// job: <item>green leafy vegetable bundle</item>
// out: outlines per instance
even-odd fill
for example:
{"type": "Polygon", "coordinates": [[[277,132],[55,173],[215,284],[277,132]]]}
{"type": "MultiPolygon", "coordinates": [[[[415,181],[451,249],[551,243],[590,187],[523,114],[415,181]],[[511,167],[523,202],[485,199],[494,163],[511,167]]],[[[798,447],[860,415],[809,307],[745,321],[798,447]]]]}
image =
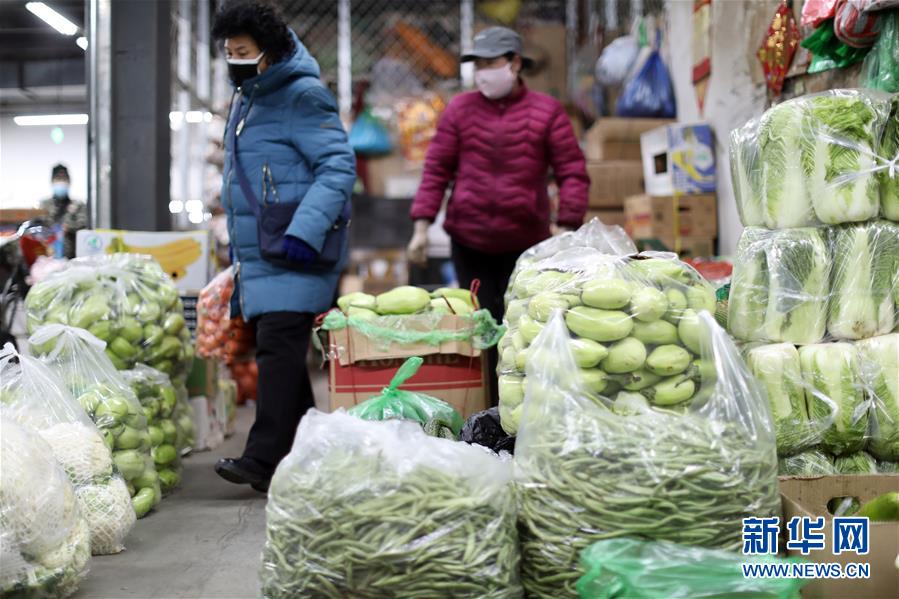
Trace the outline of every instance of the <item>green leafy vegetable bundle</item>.
{"type": "Polygon", "coordinates": [[[702,360],[711,366],[698,395],[675,410],[652,404],[643,394],[619,391],[613,401],[593,395],[581,378],[564,319],[559,314],[549,321],[532,346],[533,356],[527,361],[527,388],[515,450],[515,476],[520,498],[519,526],[522,546],[522,580],[528,597],[575,596],[575,584],[580,574],[576,557],[581,550],[600,540],[624,537],[738,551],[742,544],[742,518],[775,515],[779,509],[775,439],[765,399],[728,336],[717,326],[711,313],[699,313],[696,338],[702,360]]]}
{"type": "Polygon", "coordinates": [[[49,445],[56,460],[63,468],[74,488],[76,501],[89,528],[91,553],[98,555],[114,554],[124,550],[124,540],[135,523],[135,514],[125,482],[114,469],[110,449],[97,429],[62,383],[50,369],[35,358],[19,354],[8,344],[0,352],[0,387],[6,416],[36,433],[49,445]]]}
{"type": "Polygon", "coordinates": [[[813,449],[801,453],[783,458],[779,459],[778,470],[778,474],[785,476],[805,476],[810,477],[837,474],[832,458],[826,454],[818,450],[813,449]]]}
{"type": "Polygon", "coordinates": [[[744,225],[781,229],[868,221],[881,214],[881,187],[884,173],[894,157],[881,142],[891,112],[891,99],[888,94],[867,90],[834,90],[824,93],[796,98],[774,106],[761,116],[731,134],[731,166],[740,216],[744,225]]]}
{"type": "Polygon", "coordinates": [[[146,256],[130,254],[80,258],[70,261],[64,269],[54,273],[33,287],[26,298],[29,332],[43,324],[58,323],[86,329],[107,344],[106,353],[117,369],[125,370],[140,362],[173,376],[186,375],[192,362],[194,351],[190,333],[185,324],[182,304],[176,287],[157,262],[146,256]]]}
{"type": "Polygon", "coordinates": [[[0,410],[0,545],[0,596],[12,598],[61,599],[73,594],[87,572],[91,543],[89,527],[79,509],[73,488],[63,469],[54,457],[52,448],[35,433],[19,425],[0,410]]]}
{"type": "Polygon", "coordinates": [[[83,329],[55,324],[38,328],[30,338],[31,346],[40,351],[42,361],[56,373],[100,431],[108,448],[112,451],[113,464],[126,482],[137,518],[142,517],[162,500],[159,480],[151,453],[151,439],[144,410],[131,389],[118,372],[104,351],[104,343],[83,329]]]}
{"type": "Polygon", "coordinates": [[[899,333],[895,333],[856,342],[862,363],[861,368],[861,378],[873,402],[872,417],[872,428],[868,451],[878,459],[889,462],[899,462],[899,333]]]}
{"type": "Polygon", "coordinates": [[[511,282],[505,321],[508,331],[500,342],[499,386],[501,423],[506,433],[515,434],[521,416],[526,382],[523,375],[529,362],[539,356],[531,346],[547,322],[557,310],[563,312],[566,327],[572,337],[568,344],[579,369],[572,374],[591,392],[613,398],[617,393],[636,394],[654,405],[670,407],[687,405],[698,393],[708,364],[701,359],[698,313],[703,310],[714,312],[717,303],[714,289],[691,267],[679,261],[674,254],[650,252],[638,255],[614,256],[589,247],[573,247],[544,259],[521,266],[511,282]]]}
{"type": "Polygon", "coordinates": [[[426,436],[419,425],[396,420],[380,422],[362,420],[340,412],[325,414],[312,410],[302,419],[292,451],[280,464],[272,480],[267,507],[267,534],[261,575],[262,595],[268,599],[302,597],[376,599],[430,597],[516,598],[522,596],[518,578],[519,552],[515,504],[511,483],[511,463],[504,462],[491,453],[466,444],[426,436]]]}
{"type": "Polygon", "coordinates": [[[139,365],[134,369],[121,372],[122,378],[128,383],[141,405],[148,424],[151,452],[156,467],[162,493],[169,493],[179,485],[181,480],[181,468],[179,451],[176,446],[178,438],[178,431],[175,420],[175,412],[177,404],[176,392],[167,375],[144,365],[139,365]]]}

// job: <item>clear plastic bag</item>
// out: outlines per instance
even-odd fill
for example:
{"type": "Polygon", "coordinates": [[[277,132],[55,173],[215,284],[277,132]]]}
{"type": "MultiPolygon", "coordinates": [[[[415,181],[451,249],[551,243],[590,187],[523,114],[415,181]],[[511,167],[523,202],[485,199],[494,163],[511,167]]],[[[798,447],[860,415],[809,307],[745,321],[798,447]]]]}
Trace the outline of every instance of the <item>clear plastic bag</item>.
{"type": "Polygon", "coordinates": [[[85,330],[58,324],[39,327],[29,339],[33,349],[41,356],[41,360],[59,377],[97,427],[111,451],[114,465],[125,480],[137,518],[141,518],[162,500],[158,475],[155,468],[146,416],[137,398],[104,352],[105,344],[85,330]]]}
{"type": "MultiPolygon", "coordinates": [[[[527,363],[527,393],[516,444],[515,477],[519,492],[519,525],[522,537],[522,579],[528,597],[572,596],[578,575],[577,553],[596,541],[624,536],[736,551],[742,546],[742,518],[775,516],[780,510],[774,431],[765,398],[728,335],[717,325],[708,310],[687,318],[692,330],[688,334],[701,382],[697,394],[680,393],[685,381],[677,377],[651,398],[631,391],[593,393],[584,383],[571,346],[571,336],[562,313],[556,312],[537,338],[527,363]]],[[[651,266],[648,272],[660,275],[662,271],[651,266]]]]}
{"type": "Polygon", "coordinates": [[[380,599],[389,596],[511,598],[522,596],[518,578],[519,554],[515,504],[511,483],[511,463],[470,445],[427,436],[417,424],[400,421],[371,422],[338,411],[329,415],[311,409],[301,421],[291,453],[279,464],[271,484],[267,509],[267,535],[261,575],[263,596],[270,599],[306,596],[341,598],[348,597],[380,599]]]}
{"type": "Polygon", "coordinates": [[[426,433],[435,436],[454,439],[458,437],[463,424],[462,416],[449,404],[439,399],[420,393],[399,389],[403,384],[415,375],[423,363],[423,358],[413,357],[406,360],[396,373],[388,386],[383,389],[380,395],[371,398],[351,408],[348,413],[361,419],[380,421],[394,419],[414,421],[423,426],[426,433]]]}
{"type": "Polygon", "coordinates": [[[78,507],[74,490],[64,471],[54,457],[52,448],[35,433],[26,429],[7,416],[4,408],[0,408],[0,541],[0,594],[4,597],[24,597],[42,599],[62,599],[73,594],[86,574],[90,556],[90,530],[78,507]]]}
{"type": "Polygon", "coordinates": [[[626,35],[613,40],[602,52],[596,63],[595,72],[595,79],[604,86],[617,86],[622,84],[628,77],[640,51],[640,47],[637,38],[631,35],[626,35]]]}
{"type": "Polygon", "coordinates": [[[771,108],[759,118],[732,132],[730,151],[734,184],[742,223],[746,226],[765,226],[771,229],[779,229],[867,221],[880,215],[880,181],[884,172],[894,173],[896,155],[885,154],[879,144],[891,110],[889,94],[872,90],[833,90],[828,92],[788,100],[771,108]]]}
{"type": "Polygon", "coordinates": [[[868,451],[881,461],[899,462],[899,373],[899,332],[856,342],[861,362],[861,370],[860,375],[872,403],[871,420],[871,430],[868,451]]]}
{"type": "Polygon", "coordinates": [[[135,523],[135,515],[126,486],[122,478],[114,469],[110,449],[95,426],[78,403],[52,371],[37,359],[19,354],[8,343],[0,352],[0,392],[6,416],[35,432],[49,445],[55,458],[63,468],[73,486],[80,510],[90,529],[91,552],[96,556],[118,553],[124,549],[124,540],[135,523]]]}
{"type": "Polygon", "coordinates": [[[580,380],[595,393],[613,394],[621,390],[639,393],[673,405],[689,400],[699,389],[700,367],[692,358],[700,351],[694,335],[696,312],[703,309],[714,312],[716,307],[715,291],[694,269],[669,253],[648,252],[638,255],[616,256],[588,247],[573,247],[522,267],[510,284],[510,298],[505,315],[508,331],[499,344],[499,406],[502,425],[507,434],[515,434],[522,413],[526,384],[524,372],[534,354],[530,347],[555,309],[564,310],[569,329],[577,336],[569,344],[574,352],[580,380]]]}
{"type": "Polygon", "coordinates": [[[836,474],[832,457],[817,449],[813,449],[780,459],[778,465],[778,474],[781,476],[796,476],[813,477],[831,475],[836,474]]]}
{"type": "Polygon", "coordinates": [[[175,383],[175,389],[177,397],[177,403],[174,414],[177,431],[177,435],[175,445],[179,454],[183,456],[189,454],[197,444],[194,408],[190,402],[189,394],[186,385],[182,380],[175,383]]]}
{"type": "Polygon", "coordinates": [[[120,370],[128,369],[137,363],[144,363],[173,376],[185,375],[189,370],[194,354],[192,338],[184,318],[183,307],[177,288],[157,262],[148,256],[132,254],[115,254],[82,258],[69,261],[66,268],[49,276],[31,289],[26,299],[29,333],[44,324],[57,323],[86,329],[107,344],[106,352],[113,364],[120,370]]]}
{"type": "Polygon", "coordinates": [[[812,581],[792,578],[746,578],[740,566],[745,563],[772,564],[802,563],[800,558],[789,558],[744,556],[736,553],[705,549],[667,542],[650,542],[629,538],[604,540],[593,544],[581,553],[581,563],[586,571],[576,586],[581,599],[719,599],[723,597],[752,597],[756,599],[793,599],[799,596],[799,590],[812,581]]]}
{"type": "Polygon", "coordinates": [[[228,362],[250,351],[252,344],[252,332],[240,316],[231,319],[230,306],[235,286],[233,267],[229,267],[214,277],[199,294],[197,306],[197,354],[201,357],[218,359],[228,362]]]}
{"type": "Polygon", "coordinates": [[[167,375],[144,365],[138,365],[134,369],[119,372],[123,379],[131,388],[141,405],[148,424],[151,452],[153,456],[162,493],[166,495],[180,485],[182,469],[179,452],[176,446],[178,439],[178,430],[176,422],[177,395],[175,389],[167,375]]]}

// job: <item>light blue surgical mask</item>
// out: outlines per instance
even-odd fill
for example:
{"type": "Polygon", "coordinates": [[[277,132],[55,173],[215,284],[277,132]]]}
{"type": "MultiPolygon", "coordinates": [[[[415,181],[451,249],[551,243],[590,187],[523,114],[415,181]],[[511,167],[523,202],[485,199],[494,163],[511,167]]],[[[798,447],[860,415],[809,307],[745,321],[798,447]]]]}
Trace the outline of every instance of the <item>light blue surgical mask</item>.
{"type": "Polygon", "coordinates": [[[63,198],[68,197],[69,184],[64,182],[57,182],[52,184],[53,196],[56,198],[63,198]]]}

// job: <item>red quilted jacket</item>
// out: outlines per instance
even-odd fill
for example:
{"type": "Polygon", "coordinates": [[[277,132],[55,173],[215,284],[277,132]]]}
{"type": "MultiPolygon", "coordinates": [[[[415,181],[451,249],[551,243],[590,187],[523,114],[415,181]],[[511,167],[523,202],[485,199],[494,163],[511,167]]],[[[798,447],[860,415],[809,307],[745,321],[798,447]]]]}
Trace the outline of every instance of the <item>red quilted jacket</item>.
{"type": "Polygon", "coordinates": [[[589,183],[584,158],[562,104],[550,96],[530,91],[523,85],[512,96],[496,101],[489,100],[478,92],[465,93],[453,99],[440,119],[437,132],[428,149],[423,178],[411,209],[411,218],[433,220],[441,207],[447,187],[452,183],[453,189],[447,208],[445,229],[453,239],[462,245],[487,253],[494,254],[524,250],[549,236],[550,204],[547,192],[547,171],[550,166],[560,189],[558,224],[570,227],[580,226],[587,210],[589,183]]]}

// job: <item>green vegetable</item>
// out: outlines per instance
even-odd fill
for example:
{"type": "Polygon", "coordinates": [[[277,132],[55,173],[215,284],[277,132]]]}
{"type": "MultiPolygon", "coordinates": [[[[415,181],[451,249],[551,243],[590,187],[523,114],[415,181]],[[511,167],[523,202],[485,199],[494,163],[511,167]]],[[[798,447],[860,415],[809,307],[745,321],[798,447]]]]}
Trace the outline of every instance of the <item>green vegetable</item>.
{"type": "Polygon", "coordinates": [[[360,292],[354,292],[340,297],[337,301],[338,306],[344,313],[348,312],[349,307],[352,306],[358,307],[374,311],[376,308],[376,299],[374,296],[360,292]]]}
{"type": "Polygon", "coordinates": [[[185,320],[183,315],[178,313],[171,313],[165,319],[163,326],[165,333],[169,335],[178,335],[186,326],[185,320]]]}
{"type": "Polygon", "coordinates": [[[167,466],[176,460],[177,456],[177,450],[173,445],[166,444],[151,448],[151,456],[153,457],[154,463],[158,466],[167,466]]]}
{"type": "MultiPolygon", "coordinates": [[[[881,210],[883,217],[891,221],[899,222],[899,171],[891,173],[889,167],[879,172],[880,184],[881,210]]],[[[887,122],[879,154],[883,157],[890,160],[899,155],[899,96],[893,95],[891,115],[887,122]]],[[[899,27],[899,15],[895,13],[891,15],[884,15],[885,23],[880,42],[884,46],[890,43],[895,44],[895,35],[892,42],[887,41],[891,31],[894,35],[899,27]]],[[[889,60],[886,64],[892,64],[892,68],[896,68],[896,60],[889,60]]]]}
{"type": "Polygon", "coordinates": [[[560,294],[549,292],[543,292],[531,298],[528,308],[528,316],[535,321],[546,322],[555,310],[560,310],[564,311],[568,309],[568,301],[560,294]]]}
{"type": "Polygon", "coordinates": [[[143,518],[157,503],[155,494],[152,488],[143,488],[138,491],[136,495],[132,497],[132,504],[137,518],[143,518]]]}
{"type": "Polygon", "coordinates": [[[165,334],[163,328],[157,325],[152,324],[144,325],[143,334],[144,342],[149,346],[156,346],[161,342],[165,334]]]}
{"type": "Polygon", "coordinates": [[[423,310],[429,306],[431,298],[427,291],[420,288],[409,286],[402,286],[376,296],[376,311],[380,314],[384,315],[393,314],[412,314],[423,310]]]}
{"type": "Polygon", "coordinates": [[[124,361],[128,361],[134,359],[138,353],[138,349],[122,337],[118,337],[110,343],[109,348],[117,357],[124,361]]]}
{"type": "Polygon", "coordinates": [[[859,357],[856,348],[848,343],[832,343],[803,346],[799,348],[801,370],[806,389],[806,400],[811,420],[832,421],[831,425],[824,431],[821,445],[828,452],[839,455],[857,452],[862,448],[868,426],[868,409],[859,375],[859,357]]]}
{"type": "Polygon", "coordinates": [[[175,444],[177,437],[177,429],[175,425],[172,421],[168,420],[164,420],[160,422],[160,426],[164,434],[164,439],[165,443],[170,444],[175,444]]]}
{"type": "Polygon", "coordinates": [[[453,298],[465,302],[470,308],[474,309],[475,306],[472,300],[472,295],[471,291],[467,289],[452,288],[442,287],[431,293],[431,298],[436,299],[445,297],[448,298],[453,298]]]}
{"type": "Polygon", "coordinates": [[[704,329],[696,312],[689,309],[683,312],[677,328],[679,338],[682,344],[693,353],[697,355],[701,354],[702,343],[702,339],[704,335],[704,329]]]}
{"type": "Polygon", "coordinates": [[[560,272],[552,270],[548,270],[538,274],[531,280],[527,284],[526,296],[533,296],[542,292],[551,291],[563,292],[568,288],[575,277],[574,273],[564,272],[560,272]]]}
{"type": "Polygon", "coordinates": [[[469,303],[454,297],[441,297],[430,300],[431,311],[436,313],[447,314],[466,315],[471,314],[473,310],[469,303]]]}
{"type": "Polygon", "coordinates": [[[653,322],[635,322],[631,336],[646,344],[654,345],[677,344],[679,341],[677,327],[672,323],[662,320],[658,320],[653,322]]]}
{"type": "Polygon", "coordinates": [[[601,368],[606,372],[612,374],[622,374],[632,372],[641,368],[647,360],[647,351],[643,343],[632,337],[628,337],[611,345],[609,349],[608,355],[601,363],[601,368]]]}
{"type": "Polygon", "coordinates": [[[582,369],[580,372],[580,381],[583,388],[597,394],[602,394],[607,388],[609,384],[609,375],[604,371],[596,369],[582,369]]]}
{"type": "Polygon", "coordinates": [[[677,324],[684,311],[688,306],[686,295],[678,289],[674,288],[669,288],[664,291],[669,308],[664,317],[665,320],[673,324],[677,324]]]}
{"type": "Polygon", "coordinates": [[[159,482],[158,472],[156,470],[148,469],[129,482],[136,489],[154,488],[159,482]]]}
{"type": "Polygon", "coordinates": [[[899,374],[899,338],[899,334],[895,333],[856,342],[861,361],[861,377],[869,394],[874,401],[874,408],[872,412],[874,419],[868,451],[878,459],[886,461],[899,461],[899,374]]]}
{"type": "Polygon", "coordinates": [[[522,336],[526,343],[531,343],[540,333],[543,327],[541,323],[536,322],[527,315],[523,315],[518,322],[518,328],[522,336]]]}
{"type": "Polygon", "coordinates": [[[619,311],[610,311],[581,306],[573,308],[565,314],[565,320],[569,330],[579,336],[599,342],[606,342],[615,341],[627,337],[633,329],[633,319],[626,313],[619,311]]]}
{"type": "Polygon", "coordinates": [[[812,476],[831,475],[836,474],[836,470],[830,457],[818,450],[811,450],[783,458],[779,459],[778,470],[778,474],[785,476],[812,476]]]}
{"type": "Polygon", "coordinates": [[[602,279],[590,281],[584,284],[581,299],[586,306],[609,310],[624,308],[631,301],[632,289],[631,284],[626,280],[614,278],[616,279],[602,279]]]}
{"type": "Polygon", "coordinates": [[[640,369],[618,377],[623,389],[627,391],[640,391],[661,381],[662,377],[646,370],[640,369]]]}
{"type": "Polygon", "coordinates": [[[602,360],[608,356],[609,350],[604,346],[596,342],[589,339],[571,339],[570,344],[575,361],[580,368],[592,368],[598,365],[602,360]]]}
{"type": "Polygon", "coordinates": [[[650,353],[645,362],[648,369],[655,374],[662,376],[670,376],[684,372],[688,367],[692,361],[692,357],[688,351],[677,345],[662,345],[657,347],[650,353]]]}
{"type": "Polygon", "coordinates": [[[159,471],[159,480],[162,493],[167,493],[173,490],[179,486],[181,482],[181,476],[179,471],[169,468],[164,468],[159,471]]]}
{"type": "Polygon", "coordinates": [[[862,339],[890,332],[899,321],[893,295],[894,277],[899,267],[899,225],[885,221],[833,228],[833,281],[827,332],[838,339],[862,339]]]}
{"type": "Polygon", "coordinates": [[[654,405],[661,406],[672,406],[683,403],[691,398],[696,391],[696,384],[689,375],[681,374],[664,379],[651,387],[642,390],[641,393],[649,398],[654,405]]]}
{"type": "Polygon", "coordinates": [[[834,466],[838,474],[877,474],[878,472],[876,463],[873,457],[866,452],[861,451],[854,453],[836,457],[834,461],[834,466]]]}
{"type": "Polygon", "coordinates": [[[630,312],[637,320],[645,322],[652,322],[660,319],[667,311],[669,307],[665,294],[659,290],[652,287],[644,287],[635,291],[631,298],[630,307],[630,312]]]}
{"type": "MultiPolygon", "coordinates": [[[[96,337],[104,341],[108,342],[115,336],[111,321],[98,321],[91,325],[87,330],[96,337]]],[[[49,352],[40,352],[45,354],[49,352]]]]}
{"type": "Polygon", "coordinates": [[[866,517],[875,522],[890,521],[899,521],[899,492],[892,492],[881,495],[862,505],[859,511],[858,515],[862,517],[866,517]]]}
{"type": "Polygon", "coordinates": [[[124,451],[118,451],[113,454],[113,461],[116,467],[125,479],[129,481],[134,479],[143,474],[146,466],[143,455],[138,450],[128,450],[124,451]]]}
{"type": "Polygon", "coordinates": [[[121,434],[117,435],[115,446],[116,449],[137,449],[146,446],[148,439],[145,438],[146,433],[137,429],[126,426],[121,434]]]}
{"type": "Polygon", "coordinates": [[[121,320],[121,324],[120,337],[131,343],[138,343],[143,337],[143,330],[140,324],[136,319],[130,317],[126,317],[121,320]]]}

